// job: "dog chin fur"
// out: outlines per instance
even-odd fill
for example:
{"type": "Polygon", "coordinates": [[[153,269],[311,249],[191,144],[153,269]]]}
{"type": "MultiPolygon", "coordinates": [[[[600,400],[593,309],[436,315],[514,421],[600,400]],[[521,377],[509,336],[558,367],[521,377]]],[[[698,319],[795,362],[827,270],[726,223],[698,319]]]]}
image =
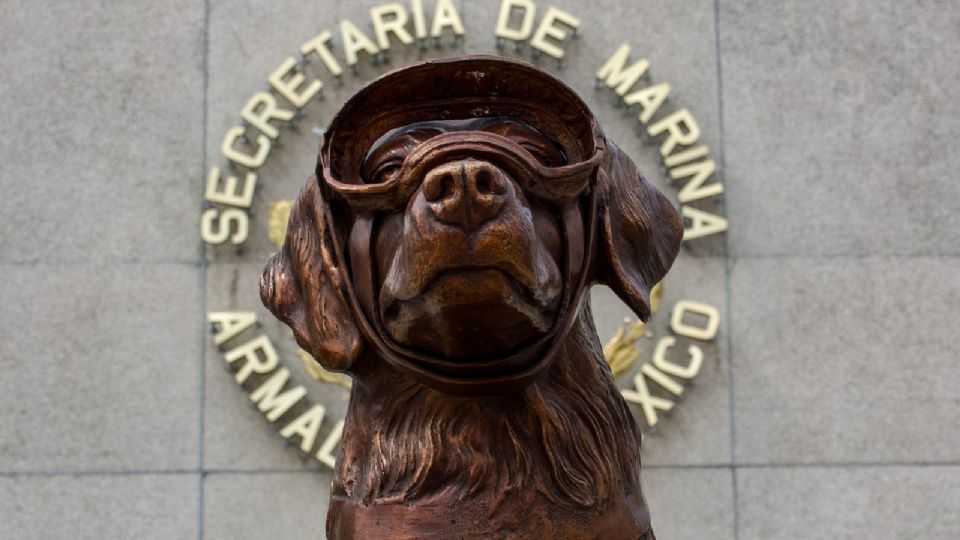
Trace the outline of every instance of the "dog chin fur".
{"type": "Polygon", "coordinates": [[[639,495],[639,434],[634,420],[606,367],[593,324],[588,301],[584,301],[577,324],[567,336],[556,360],[537,381],[515,394],[482,398],[459,397],[441,393],[387,367],[383,361],[372,362],[374,372],[356,379],[334,483],[334,496],[363,506],[394,503],[428,505],[434,500],[483,501],[491,513],[506,497],[539,498],[573,509],[594,509],[639,495]]]}

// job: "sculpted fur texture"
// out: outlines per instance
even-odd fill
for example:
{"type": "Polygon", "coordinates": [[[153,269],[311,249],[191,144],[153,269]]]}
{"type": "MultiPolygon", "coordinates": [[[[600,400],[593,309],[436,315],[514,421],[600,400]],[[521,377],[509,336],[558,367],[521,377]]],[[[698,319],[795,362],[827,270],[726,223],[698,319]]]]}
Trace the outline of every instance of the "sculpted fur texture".
{"type": "Polygon", "coordinates": [[[640,483],[640,434],[604,360],[586,294],[594,281],[609,285],[641,318],[649,316],[649,291],[665,275],[677,253],[683,228],[672,205],[642,177],[630,158],[604,137],[591,113],[571,89],[532,66],[498,58],[468,57],[418,64],[385,76],[355,95],[331,123],[316,168],[292,208],[285,245],[267,264],[260,287],[263,303],[292,329],[299,345],[327,369],[350,374],[354,382],[332,488],[326,533],[331,538],[559,538],[654,539],[640,483]]]}
{"type": "Polygon", "coordinates": [[[568,338],[554,366],[543,377],[519,394],[490,399],[448,396],[406,377],[396,377],[395,384],[383,385],[388,391],[370,392],[371,386],[361,387],[353,397],[354,407],[380,406],[384,415],[358,415],[344,438],[349,446],[344,452],[339,475],[347,496],[369,503],[376,501],[405,502],[451,497],[460,501],[483,492],[497,493],[501,498],[514,495],[532,504],[535,495],[557,504],[589,508],[608,500],[615,492],[621,496],[637,489],[639,457],[639,433],[616,387],[594,339],[589,309],[582,309],[579,324],[568,338]]]}

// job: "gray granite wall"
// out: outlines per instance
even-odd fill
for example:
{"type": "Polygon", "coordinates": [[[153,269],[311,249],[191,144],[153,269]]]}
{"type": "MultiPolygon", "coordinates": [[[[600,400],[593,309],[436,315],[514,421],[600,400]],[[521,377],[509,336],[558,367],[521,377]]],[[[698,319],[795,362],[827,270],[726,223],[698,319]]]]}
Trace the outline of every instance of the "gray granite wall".
{"type": "MultiPolygon", "coordinates": [[[[594,90],[593,73],[622,41],[651,61],[651,81],[672,84],[670,107],[691,109],[715,158],[726,193],[709,207],[730,219],[728,233],[687,245],[667,286],[665,306],[687,297],[713,304],[721,314],[720,333],[706,345],[703,371],[659,430],[645,439],[643,480],[660,539],[951,539],[960,537],[960,378],[957,370],[960,305],[960,155],[952,147],[960,137],[960,5],[949,1],[847,2],[834,0],[544,1],[581,17],[583,37],[569,43],[565,65],[543,64],[586,96],[607,130],[663,189],[677,194],[660,168],[656,141],[637,134],[638,122],[615,107],[612,92],[594,90]]],[[[0,521],[4,538],[322,538],[329,472],[283,441],[233,380],[206,327],[207,311],[257,309],[256,277],[272,248],[265,233],[269,202],[291,198],[312,167],[317,140],[310,128],[323,125],[344,98],[385,68],[362,61],[358,77],[346,72],[340,87],[327,76],[324,100],[310,104],[298,130],[283,129],[282,144],[260,172],[249,241],[243,249],[205,246],[198,233],[208,168],[226,166],[219,144],[249,96],[265,88],[267,75],[305,40],[328,28],[342,53],[336,22],[348,18],[367,32],[371,1],[271,1],[63,2],[6,0],[0,7],[0,370],[0,521]]],[[[467,32],[465,43],[437,54],[493,52],[498,0],[457,1],[467,32]]],[[[608,338],[627,311],[608,291],[593,294],[601,336],[608,338]]],[[[335,418],[343,414],[343,391],[313,383],[300,369],[293,374],[335,418]]],[[[300,364],[284,329],[259,309],[261,329],[273,337],[292,372],[300,364]]],[[[416,50],[393,47],[391,67],[417,58],[416,50]]],[[[650,327],[664,334],[670,317],[664,312],[650,327]]]]}

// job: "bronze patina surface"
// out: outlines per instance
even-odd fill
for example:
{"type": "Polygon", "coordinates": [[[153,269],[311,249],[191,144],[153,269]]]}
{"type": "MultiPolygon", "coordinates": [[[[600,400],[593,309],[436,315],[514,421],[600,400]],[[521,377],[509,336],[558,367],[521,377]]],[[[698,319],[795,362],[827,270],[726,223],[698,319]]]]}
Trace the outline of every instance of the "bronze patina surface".
{"type": "Polygon", "coordinates": [[[298,343],[328,370],[348,373],[354,379],[327,524],[329,538],[557,538],[654,539],[639,479],[639,432],[603,358],[586,293],[593,282],[608,284],[643,320],[649,316],[650,291],[672,265],[683,230],[673,206],[641,176],[633,162],[604,136],[590,110],[570,88],[531,65],[493,57],[465,57],[416,64],[380,77],[349,100],[327,129],[316,168],[292,207],[286,241],[264,270],[261,287],[263,303],[293,329],[298,343]]]}

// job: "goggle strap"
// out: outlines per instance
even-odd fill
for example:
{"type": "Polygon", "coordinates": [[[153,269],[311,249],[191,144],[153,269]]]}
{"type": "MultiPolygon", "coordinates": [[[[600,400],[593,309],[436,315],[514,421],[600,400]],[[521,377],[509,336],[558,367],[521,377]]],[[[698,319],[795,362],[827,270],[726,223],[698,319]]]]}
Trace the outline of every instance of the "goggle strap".
{"type": "MultiPolygon", "coordinates": [[[[374,221],[372,215],[364,214],[358,217],[349,237],[350,261],[351,275],[340,280],[341,295],[346,300],[363,335],[382,357],[393,366],[436,389],[445,392],[469,395],[490,395],[525,386],[553,362],[566,336],[572,327],[587,288],[590,261],[593,259],[597,226],[597,189],[591,189],[587,232],[585,237],[576,201],[565,205],[562,212],[567,246],[567,261],[564,305],[552,333],[553,339],[541,360],[526,370],[518,373],[482,379],[461,379],[441,375],[423,368],[398,354],[380,335],[366,314],[377,317],[373,298],[372,237],[374,221]],[[571,286],[578,261],[580,269],[575,286],[571,286]],[[354,286],[355,281],[359,283],[360,291],[354,286]],[[582,241],[574,242],[576,235],[582,241]]],[[[330,231],[335,254],[341,268],[346,269],[347,260],[338,238],[335,221],[331,215],[328,203],[323,201],[324,218],[330,231]]]]}

